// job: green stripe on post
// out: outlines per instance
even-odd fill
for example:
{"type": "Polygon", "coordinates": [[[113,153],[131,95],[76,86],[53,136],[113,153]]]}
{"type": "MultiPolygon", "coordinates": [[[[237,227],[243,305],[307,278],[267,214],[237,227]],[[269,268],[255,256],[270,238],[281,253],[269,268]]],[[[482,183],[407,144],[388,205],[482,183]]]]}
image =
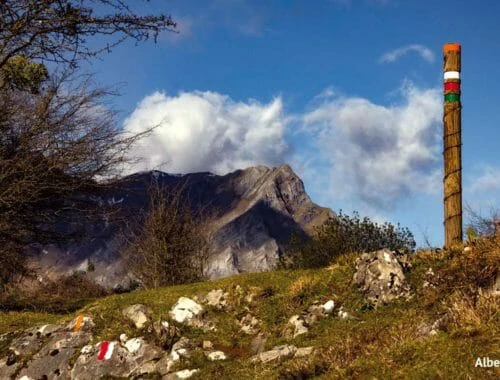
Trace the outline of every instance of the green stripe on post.
{"type": "Polygon", "coordinates": [[[460,100],[460,94],[454,93],[448,93],[444,95],[444,101],[447,102],[459,102],[460,100]]]}

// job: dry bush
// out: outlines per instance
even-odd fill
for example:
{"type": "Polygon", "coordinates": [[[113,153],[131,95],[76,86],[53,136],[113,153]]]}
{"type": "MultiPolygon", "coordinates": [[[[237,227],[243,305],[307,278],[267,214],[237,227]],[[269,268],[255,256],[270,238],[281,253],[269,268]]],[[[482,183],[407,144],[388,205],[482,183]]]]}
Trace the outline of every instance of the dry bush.
{"type": "Polygon", "coordinates": [[[207,220],[202,211],[195,212],[184,197],[184,186],[174,189],[167,189],[154,182],[149,189],[150,196],[148,208],[140,218],[139,224],[143,226],[137,231],[130,227],[124,236],[129,245],[123,250],[122,254],[130,269],[145,288],[156,288],[164,286],[194,282],[204,279],[207,263],[211,250],[211,237],[207,220]]]}
{"type": "Polygon", "coordinates": [[[495,237],[489,238],[481,238],[477,239],[469,252],[460,247],[448,252],[449,258],[436,274],[439,282],[438,286],[444,290],[445,294],[449,294],[456,289],[460,290],[470,295],[476,296],[480,288],[484,289],[492,286],[499,272],[500,266],[500,238],[495,237]]]}
{"type": "Polygon", "coordinates": [[[96,186],[96,180],[118,174],[128,149],[141,135],[125,135],[116,121],[115,114],[106,102],[110,94],[108,90],[94,87],[89,76],[79,76],[78,67],[81,60],[90,59],[128,39],[139,41],[157,37],[161,31],[172,30],[176,25],[169,15],[138,15],[122,0],[2,0],[0,4],[0,254],[0,291],[18,275],[22,275],[27,270],[22,256],[26,247],[34,243],[56,243],[69,237],[58,229],[48,227],[74,212],[92,211],[97,206],[84,203],[80,193],[96,186]],[[92,44],[86,39],[96,37],[92,44]]]}
{"type": "Polygon", "coordinates": [[[449,310],[448,315],[450,318],[450,325],[456,328],[467,327],[477,327],[496,323],[497,325],[500,321],[500,297],[494,295],[486,291],[480,289],[476,297],[472,297],[469,295],[462,292],[455,292],[448,301],[449,305],[449,310]]]}

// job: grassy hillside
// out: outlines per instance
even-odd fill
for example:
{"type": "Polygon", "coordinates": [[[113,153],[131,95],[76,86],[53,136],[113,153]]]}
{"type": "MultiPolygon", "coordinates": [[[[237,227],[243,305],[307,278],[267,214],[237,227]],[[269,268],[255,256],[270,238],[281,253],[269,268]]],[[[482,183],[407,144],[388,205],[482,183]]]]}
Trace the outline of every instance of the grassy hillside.
{"type": "MultiPolygon", "coordinates": [[[[214,289],[222,289],[230,293],[229,306],[224,312],[209,307],[206,318],[215,322],[218,331],[204,332],[195,328],[180,326],[182,335],[199,342],[210,340],[216,349],[224,351],[229,357],[226,361],[209,362],[203,355],[194,355],[178,368],[200,368],[200,372],[192,378],[215,379],[303,379],[307,378],[342,379],[346,378],[473,379],[500,378],[500,368],[474,368],[477,357],[500,359],[500,297],[492,295],[487,291],[498,272],[500,260],[499,242],[478,242],[471,252],[463,252],[462,247],[446,252],[420,252],[411,259],[411,270],[406,274],[414,295],[409,301],[399,301],[375,309],[370,306],[352,283],[357,254],[341,257],[328,268],[315,270],[287,271],[247,274],[220,280],[111,296],[93,301],[75,314],[59,315],[28,312],[12,312],[0,314],[0,334],[36,325],[70,320],[80,313],[92,316],[95,323],[94,341],[117,339],[122,332],[131,337],[140,335],[122,315],[121,310],[130,304],[141,303],[153,308],[155,319],[166,319],[170,309],[180,296],[192,297],[201,296],[214,289]],[[315,352],[311,356],[264,364],[252,362],[251,342],[254,337],[240,332],[237,322],[249,311],[260,320],[260,330],[267,335],[266,350],[281,344],[292,344],[298,347],[315,346],[315,352]],[[308,333],[291,339],[284,334],[291,316],[303,313],[315,300],[323,303],[331,299],[335,301],[335,313],[311,326],[308,333]],[[426,334],[423,327],[442,319],[435,335],[426,334]],[[337,315],[340,305],[353,316],[349,319],[341,319],[337,315]],[[250,306],[241,300],[248,294],[256,295],[250,306]]],[[[0,352],[5,352],[7,343],[0,341],[0,352]]]]}

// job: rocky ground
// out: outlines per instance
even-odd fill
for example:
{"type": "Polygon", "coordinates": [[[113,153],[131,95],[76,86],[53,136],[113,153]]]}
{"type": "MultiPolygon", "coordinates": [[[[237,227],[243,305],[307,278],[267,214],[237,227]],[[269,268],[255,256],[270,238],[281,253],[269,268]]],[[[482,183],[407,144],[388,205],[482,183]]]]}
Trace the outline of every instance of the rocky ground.
{"type": "MultiPolygon", "coordinates": [[[[475,304],[467,304],[468,293],[458,293],[461,286],[474,284],[475,278],[449,280],[449,267],[466,260],[469,267],[473,267],[471,252],[460,252],[454,259],[442,252],[428,252],[409,258],[387,250],[359,255],[349,255],[339,259],[328,269],[305,271],[281,271],[246,275],[210,282],[113,296],[93,302],[72,316],[35,316],[21,313],[4,313],[0,326],[0,379],[41,379],[157,378],[162,379],[208,378],[289,379],[320,377],[329,378],[497,378],[499,368],[475,368],[476,357],[500,358],[498,342],[499,310],[499,284],[477,287],[475,304]],[[41,319],[48,323],[32,325],[33,321],[41,319]]],[[[493,265],[489,273],[490,279],[499,270],[495,255],[483,257],[483,265],[493,265]]]]}

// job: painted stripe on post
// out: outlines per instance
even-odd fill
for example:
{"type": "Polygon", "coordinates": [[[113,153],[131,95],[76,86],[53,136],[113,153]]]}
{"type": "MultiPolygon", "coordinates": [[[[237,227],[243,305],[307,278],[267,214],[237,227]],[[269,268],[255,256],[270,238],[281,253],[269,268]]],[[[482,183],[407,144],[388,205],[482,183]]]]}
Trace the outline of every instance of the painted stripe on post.
{"type": "Polygon", "coordinates": [[[456,43],[448,43],[443,46],[443,51],[445,54],[451,51],[461,52],[461,45],[456,43]]]}
{"type": "Polygon", "coordinates": [[[445,94],[444,98],[445,102],[459,102],[460,100],[460,95],[455,93],[447,93],[449,94],[445,94]]]}
{"type": "Polygon", "coordinates": [[[444,80],[453,79],[460,79],[460,73],[457,71],[448,71],[444,73],[444,80]]]}
{"type": "Polygon", "coordinates": [[[456,82],[445,82],[444,85],[444,91],[446,92],[450,91],[454,91],[459,92],[460,90],[460,83],[456,82]]]}

